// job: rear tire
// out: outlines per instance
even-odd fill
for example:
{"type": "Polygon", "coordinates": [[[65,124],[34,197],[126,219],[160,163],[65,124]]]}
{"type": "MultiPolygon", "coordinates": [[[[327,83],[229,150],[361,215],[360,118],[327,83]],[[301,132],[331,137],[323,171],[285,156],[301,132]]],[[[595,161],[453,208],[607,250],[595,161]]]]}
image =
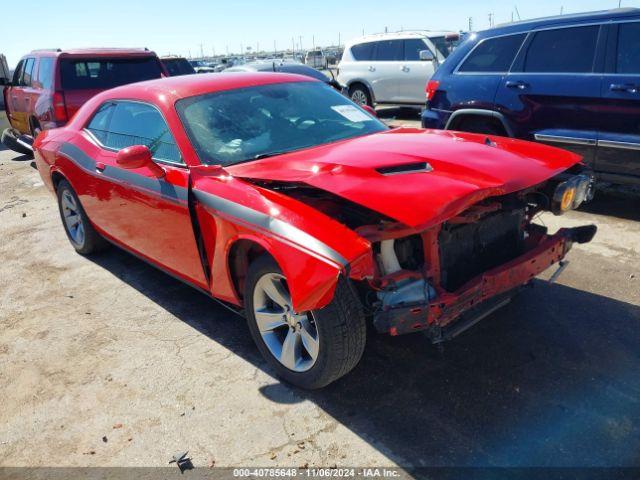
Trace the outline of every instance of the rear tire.
{"type": "Polygon", "coordinates": [[[323,387],[345,375],[357,365],[363,353],[366,341],[366,323],[360,302],[344,278],[340,277],[333,300],[325,308],[299,314],[290,310],[290,297],[284,276],[274,259],[267,255],[262,255],[250,266],[245,287],[245,310],[249,329],[253,339],[264,358],[275,370],[278,376],[287,382],[305,389],[315,389],[323,387]],[[276,289],[289,305],[283,307],[262,289],[266,282],[276,282],[276,289]],[[289,335],[299,339],[293,348],[300,356],[291,358],[297,361],[286,361],[285,346],[289,339],[289,335]],[[314,341],[311,348],[307,349],[309,333],[314,341]],[[259,323],[256,319],[256,313],[263,314],[259,323]],[[298,327],[302,333],[295,337],[298,327]]]}
{"type": "Polygon", "coordinates": [[[355,103],[361,106],[367,105],[373,107],[372,97],[367,87],[361,84],[354,84],[349,89],[349,98],[355,103]]]}
{"type": "Polygon", "coordinates": [[[13,130],[7,127],[2,134],[1,142],[8,148],[18,153],[29,156],[33,156],[33,151],[25,147],[18,143],[17,138],[13,130]]]}
{"type": "Polygon", "coordinates": [[[65,180],[61,180],[57,186],[57,193],[59,210],[64,229],[72,245],[77,252],[83,255],[89,255],[105,249],[110,244],[94,229],[75,192],[69,183],[65,180]]]}

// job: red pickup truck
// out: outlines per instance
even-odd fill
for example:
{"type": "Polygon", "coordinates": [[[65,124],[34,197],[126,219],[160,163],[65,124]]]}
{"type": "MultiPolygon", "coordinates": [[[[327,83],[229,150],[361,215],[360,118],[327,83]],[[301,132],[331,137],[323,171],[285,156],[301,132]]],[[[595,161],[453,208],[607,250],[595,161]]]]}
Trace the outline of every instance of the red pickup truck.
{"type": "Polygon", "coordinates": [[[65,50],[56,49],[34,51],[26,55],[19,61],[11,81],[5,86],[3,94],[7,116],[11,126],[2,133],[2,143],[12,150],[25,154],[32,154],[31,145],[40,131],[63,126],[85,102],[98,93],[125,84],[159,78],[164,75],[164,70],[156,54],[146,49],[85,49],[65,50]]]}

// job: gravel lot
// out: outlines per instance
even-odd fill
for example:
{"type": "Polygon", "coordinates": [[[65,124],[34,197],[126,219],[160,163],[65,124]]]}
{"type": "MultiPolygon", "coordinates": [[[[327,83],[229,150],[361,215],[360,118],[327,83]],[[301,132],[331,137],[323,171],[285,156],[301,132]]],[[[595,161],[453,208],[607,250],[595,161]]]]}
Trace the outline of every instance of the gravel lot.
{"type": "MultiPolygon", "coordinates": [[[[448,345],[441,356],[420,334],[395,339],[371,334],[365,357],[353,373],[322,391],[310,393],[281,384],[266,366],[252,344],[243,321],[200,294],[116,248],[90,259],[75,255],[62,230],[54,199],[44,187],[30,159],[5,150],[0,152],[0,404],[0,466],[164,466],[176,451],[189,450],[195,465],[240,466],[367,465],[640,466],[640,200],[603,195],[587,209],[561,218],[568,226],[594,222],[601,228],[592,244],[577,247],[568,255],[571,263],[556,285],[540,280],[509,305],[448,345]]],[[[551,228],[561,224],[556,217],[543,218],[551,228]]],[[[384,112],[389,120],[399,112],[384,112]]]]}

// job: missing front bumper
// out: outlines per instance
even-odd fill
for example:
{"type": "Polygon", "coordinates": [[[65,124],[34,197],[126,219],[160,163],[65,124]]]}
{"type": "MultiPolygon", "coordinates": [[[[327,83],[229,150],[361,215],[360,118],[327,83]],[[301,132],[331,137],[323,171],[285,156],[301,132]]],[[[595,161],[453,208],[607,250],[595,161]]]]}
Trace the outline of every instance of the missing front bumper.
{"type": "Polygon", "coordinates": [[[562,229],[552,236],[540,235],[535,246],[519,257],[484,273],[471,280],[454,292],[438,292],[438,295],[421,301],[403,302],[387,304],[374,314],[374,325],[379,332],[399,335],[429,329],[436,331],[433,338],[442,341],[452,338],[484,318],[502,306],[501,299],[510,298],[510,294],[529,282],[536,276],[555,264],[561,262],[574,243],[587,243],[593,238],[597,230],[595,225],[562,229]],[[465,323],[464,327],[452,325],[459,322],[465,323]],[[442,329],[448,329],[456,334],[448,333],[442,329]]]}

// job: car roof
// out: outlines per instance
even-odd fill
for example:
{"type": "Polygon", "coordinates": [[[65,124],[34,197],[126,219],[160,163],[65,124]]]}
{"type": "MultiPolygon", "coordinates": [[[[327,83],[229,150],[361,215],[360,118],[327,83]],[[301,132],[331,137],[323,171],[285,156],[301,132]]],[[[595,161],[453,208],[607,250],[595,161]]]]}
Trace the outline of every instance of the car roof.
{"type": "Polygon", "coordinates": [[[499,25],[493,28],[478,33],[478,35],[483,37],[510,32],[520,32],[545,27],[551,27],[557,25],[573,24],[595,22],[600,22],[608,20],[622,19],[636,17],[640,16],[640,9],[636,8],[621,8],[615,9],[554,16],[525,20],[499,25]]]}
{"type": "Polygon", "coordinates": [[[233,67],[226,69],[223,73],[228,74],[238,72],[273,72],[295,74],[302,75],[314,78],[323,82],[328,83],[330,79],[326,75],[314,68],[307,65],[296,62],[284,62],[279,59],[266,61],[256,61],[233,67]]]}
{"type": "Polygon", "coordinates": [[[279,83],[318,81],[306,76],[285,73],[261,72],[242,72],[240,73],[212,73],[193,75],[175,76],[135,83],[122,86],[112,89],[100,94],[103,100],[123,98],[152,100],[161,96],[166,99],[178,100],[182,98],[229,90],[279,83]]]}
{"type": "Polygon", "coordinates": [[[383,33],[366,35],[352,40],[353,41],[348,42],[347,49],[349,45],[355,45],[360,43],[364,43],[383,40],[402,39],[421,38],[428,37],[428,38],[448,35],[449,34],[455,34],[459,33],[452,30],[446,31],[413,30],[411,31],[404,31],[388,33],[383,33]]]}
{"type": "Polygon", "coordinates": [[[71,56],[94,57],[110,57],[133,56],[156,56],[155,52],[151,51],[146,48],[80,48],[76,49],[45,49],[35,50],[24,56],[71,56]]]}

